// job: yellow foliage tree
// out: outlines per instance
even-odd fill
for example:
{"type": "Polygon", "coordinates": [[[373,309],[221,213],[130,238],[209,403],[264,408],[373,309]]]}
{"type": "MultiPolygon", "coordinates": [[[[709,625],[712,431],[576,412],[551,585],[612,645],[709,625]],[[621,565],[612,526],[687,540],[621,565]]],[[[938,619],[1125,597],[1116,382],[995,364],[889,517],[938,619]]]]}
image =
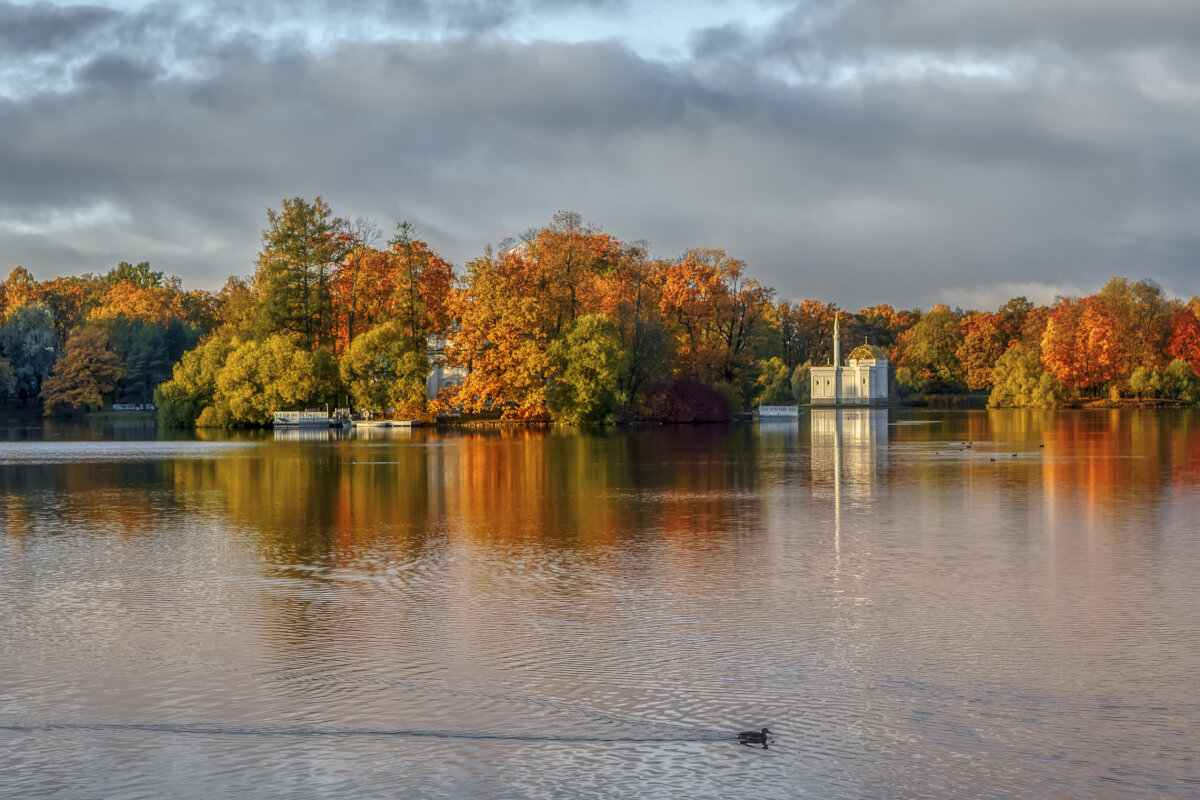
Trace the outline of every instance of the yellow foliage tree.
{"type": "Polygon", "coordinates": [[[113,391],[124,369],[118,356],[108,349],[107,335],[98,328],[87,326],[75,331],[68,340],[63,353],[56,363],[41,391],[45,416],[65,411],[82,412],[103,406],[103,396],[113,391]]]}

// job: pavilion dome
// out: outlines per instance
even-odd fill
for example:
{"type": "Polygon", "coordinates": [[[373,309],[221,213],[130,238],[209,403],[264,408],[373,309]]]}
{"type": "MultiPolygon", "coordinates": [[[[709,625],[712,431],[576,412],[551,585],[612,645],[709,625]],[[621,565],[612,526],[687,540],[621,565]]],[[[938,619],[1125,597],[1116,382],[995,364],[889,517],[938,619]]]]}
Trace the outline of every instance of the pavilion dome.
{"type": "Polygon", "coordinates": [[[848,360],[858,360],[885,359],[889,356],[884,349],[864,343],[855,348],[848,356],[848,360]]]}

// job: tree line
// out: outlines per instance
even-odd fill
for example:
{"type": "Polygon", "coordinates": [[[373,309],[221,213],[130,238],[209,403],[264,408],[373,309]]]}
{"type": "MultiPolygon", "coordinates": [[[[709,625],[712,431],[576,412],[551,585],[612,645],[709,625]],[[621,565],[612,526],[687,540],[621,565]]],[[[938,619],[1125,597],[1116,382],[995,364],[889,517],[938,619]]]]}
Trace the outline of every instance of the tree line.
{"type": "Polygon", "coordinates": [[[902,399],[985,391],[992,407],[1054,407],[1092,397],[1200,402],[1200,300],[1169,299],[1154,282],[1113,278],[1094,296],[1058,298],[1046,307],[1016,296],[994,311],[936,307],[924,312],[878,305],[852,313],[820,300],[788,301],[750,276],[744,263],[720,249],[692,249],[673,259],[655,258],[645,242],[623,242],[567,211],[455,270],[402,222],[387,239],[372,220],[339,218],[321,197],[288,199],[269,211],[253,276],[230,277],[219,292],[191,291],[144,263],[122,263],[104,274],[60,277],[40,282],[18,266],[0,286],[0,398],[41,405],[46,414],[82,412],[110,402],[155,403],[164,425],[226,426],[266,424],[274,410],[351,404],[357,411],[429,420],[444,412],[490,415],[512,420],[594,424],[637,419],[688,421],[719,419],[756,405],[807,401],[809,368],[831,361],[833,317],[839,316],[844,344],[869,343],[891,359],[893,391],[902,399]],[[431,398],[425,387],[434,360],[463,377],[431,398]]]}

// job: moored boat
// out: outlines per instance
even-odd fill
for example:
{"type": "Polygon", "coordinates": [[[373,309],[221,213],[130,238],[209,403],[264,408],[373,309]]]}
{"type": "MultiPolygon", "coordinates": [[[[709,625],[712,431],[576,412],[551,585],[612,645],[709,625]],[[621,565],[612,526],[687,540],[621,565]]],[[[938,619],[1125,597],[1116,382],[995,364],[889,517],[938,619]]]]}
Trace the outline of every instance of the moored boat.
{"type": "Polygon", "coordinates": [[[303,411],[274,411],[272,423],[274,427],[328,427],[332,425],[341,425],[343,421],[332,419],[327,411],[311,410],[303,411]]]}

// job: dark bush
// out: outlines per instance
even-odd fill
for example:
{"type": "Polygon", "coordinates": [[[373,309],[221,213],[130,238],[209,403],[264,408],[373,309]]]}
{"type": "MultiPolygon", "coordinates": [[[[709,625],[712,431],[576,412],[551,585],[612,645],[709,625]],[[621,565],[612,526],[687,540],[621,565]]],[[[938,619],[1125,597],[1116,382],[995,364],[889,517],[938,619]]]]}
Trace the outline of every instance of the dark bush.
{"type": "Polygon", "coordinates": [[[718,422],[728,421],[729,414],[726,402],[719,392],[711,386],[696,381],[680,380],[659,386],[650,393],[647,404],[648,418],[667,423],[718,422]]]}

